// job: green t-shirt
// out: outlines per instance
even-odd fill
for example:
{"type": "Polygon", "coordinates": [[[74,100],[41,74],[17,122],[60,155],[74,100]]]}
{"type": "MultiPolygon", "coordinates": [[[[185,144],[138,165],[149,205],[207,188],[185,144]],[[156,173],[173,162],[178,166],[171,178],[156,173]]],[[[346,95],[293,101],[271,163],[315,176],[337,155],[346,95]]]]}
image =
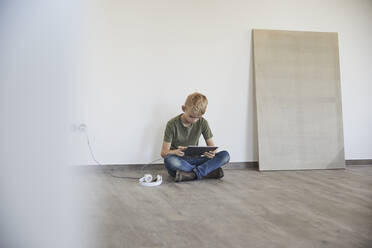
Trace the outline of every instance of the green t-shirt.
{"type": "Polygon", "coordinates": [[[192,146],[198,145],[199,139],[202,133],[205,140],[207,140],[213,137],[213,135],[208,124],[207,120],[202,117],[196,122],[187,127],[183,125],[180,118],[182,114],[181,114],[168,121],[165,131],[163,140],[166,142],[171,143],[171,150],[175,149],[179,146],[187,146],[194,145],[192,146]]]}

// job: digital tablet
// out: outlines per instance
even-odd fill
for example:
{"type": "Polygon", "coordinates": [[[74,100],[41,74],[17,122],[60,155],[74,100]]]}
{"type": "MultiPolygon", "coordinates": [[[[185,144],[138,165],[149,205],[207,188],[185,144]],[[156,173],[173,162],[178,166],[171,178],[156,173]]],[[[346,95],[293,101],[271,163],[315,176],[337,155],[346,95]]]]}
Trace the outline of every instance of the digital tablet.
{"type": "Polygon", "coordinates": [[[189,146],[183,151],[185,156],[200,156],[204,154],[206,152],[213,151],[217,149],[219,147],[211,146],[189,146]]]}

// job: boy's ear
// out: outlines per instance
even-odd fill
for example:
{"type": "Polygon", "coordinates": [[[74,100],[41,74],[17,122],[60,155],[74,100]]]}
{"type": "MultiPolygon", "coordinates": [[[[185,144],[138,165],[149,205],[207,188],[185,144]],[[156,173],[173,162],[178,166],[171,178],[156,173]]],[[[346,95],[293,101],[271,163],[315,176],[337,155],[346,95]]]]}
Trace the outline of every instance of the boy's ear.
{"type": "Polygon", "coordinates": [[[186,110],[186,109],[185,105],[182,105],[182,111],[185,112],[186,110]]]}

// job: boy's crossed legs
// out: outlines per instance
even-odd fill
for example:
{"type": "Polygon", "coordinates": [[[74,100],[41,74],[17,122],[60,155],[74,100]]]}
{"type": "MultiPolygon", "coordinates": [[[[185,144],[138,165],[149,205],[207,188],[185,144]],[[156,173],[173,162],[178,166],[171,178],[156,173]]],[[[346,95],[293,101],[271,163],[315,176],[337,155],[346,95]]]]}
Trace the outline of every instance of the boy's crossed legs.
{"type": "Polygon", "coordinates": [[[228,151],[222,151],[217,153],[216,153],[215,157],[211,159],[207,157],[180,157],[176,155],[167,155],[164,160],[164,164],[168,171],[171,176],[176,177],[177,171],[190,172],[194,172],[198,180],[202,179],[203,177],[207,177],[209,173],[216,171],[218,169],[222,171],[223,170],[219,168],[229,162],[230,157],[228,151]]]}

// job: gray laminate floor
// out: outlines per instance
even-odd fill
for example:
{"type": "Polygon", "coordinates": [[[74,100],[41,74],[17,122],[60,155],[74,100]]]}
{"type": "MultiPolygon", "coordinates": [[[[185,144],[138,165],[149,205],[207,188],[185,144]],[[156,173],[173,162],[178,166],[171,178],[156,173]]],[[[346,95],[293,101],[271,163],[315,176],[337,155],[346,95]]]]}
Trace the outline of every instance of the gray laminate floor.
{"type": "MultiPolygon", "coordinates": [[[[144,247],[224,247],[334,247],[341,248],[372,247],[372,166],[350,166],[343,170],[284,171],[268,172],[259,172],[253,169],[233,170],[225,170],[225,177],[221,180],[207,180],[182,183],[173,183],[164,171],[153,171],[164,175],[165,182],[159,187],[151,188],[140,186],[136,180],[114,178],[100,172],[88,172],[81,171],[86,198],[83,209],[87,216],[87,224],[90,228],[92,236],[86,241],[89,247],[127,247],[131,248],[144,247]]],[[[117,175],[137,175],[137,171],[116,171],[117,175]]]]}

